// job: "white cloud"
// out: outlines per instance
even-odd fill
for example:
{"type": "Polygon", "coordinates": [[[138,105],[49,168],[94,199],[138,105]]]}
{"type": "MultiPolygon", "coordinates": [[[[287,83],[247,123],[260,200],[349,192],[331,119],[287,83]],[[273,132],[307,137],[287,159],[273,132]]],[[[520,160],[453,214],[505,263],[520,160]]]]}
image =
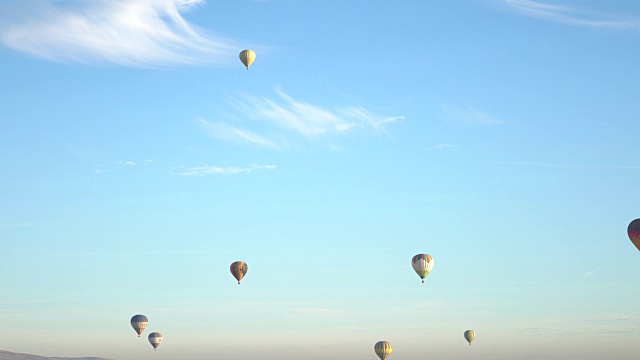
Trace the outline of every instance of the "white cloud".
{"type": "Polygon", "coordinates": [[[432,146],[431,146],[427,148],[427,150],[431,150],[436,149],[438,150],[450,148],[454,147],[454,145],[452,144],[437,144],[432,146]]]}
{"type": "Polygon", "coordinates": [[[319,138],[325,136],[339,135],[358,131],[383,132],[388,125],[404,119],[402,116],[387,117],[378,115],[360,106],[355,106],[333,109],[328,109],[295,99],[283,91],[280,87],[275,87],[276,98],[251,96],[247,95],[228,99],[231,104],[244,117],[252,121],[249,125],[255,130],[246,130],[247,126],[240,128],[221,121],[215,122],[200,119],[199,123],[214,137],[227,141],[249,143],[275,149],[283,149],[282,142],[287,142],[287,136],[300,135],[306,138],[319,138]],[[258,134],[258,128],[268,131],[270,136],[258,134]],[[278,137],[279,141],[273,140],[274,135],[278,137]]]}
{"type": "Polygon", "coordinates": [[[203,4],[205,0],[99,0],[89,1],[71,0],[63,2],[25,0],[21,5],[26,9],[21,15],[15,6],[0,4],[0,12],[8,15],[9,19],[0,30],[0,41],[7,47],[34,56],[60,62],[77,62],[89,64],[102,63],[113,63],[130,66],[157,66],[181,64],[223,64],[235,59],[236,48],[227,40],[210,36],[185,20],[181,14],[203,4]]]}
{"type": "Polygon", "coordinates": [[[473,108],[466,110],[448,107],[447,105],[442,105],[442,111],[443,117],[445,120],[464,125],[471,126],[493,126],[505,123],[501,120],[479,111],[473,108]]]}
{"type": "Polygon", "coordinates": [[[275,126],[284,130],[296,132],[306,136],[345,132],[361,124],[354,122],[353,116],[349,117],[342,117],[336,113],[318,106],[295,100],[278,87],[276,87],[277,99],[272,99],[265,97],[254,97],[246,96],[241,99],[230,99],[236,108],[251,118],[258,120],[266,121],[275,126]]]}
{"type": "Polygon", "coordinates": [[[583,279],[584,280],[585,280],[593,275],[599,271],[599,268],[597,268],[592,270],[591,270],[585,273],[583,279]]]}
{"type": "Polygon", "coordinates": [[[640,29],[640,18],[623,17],[618,15],[606,15],[565,6],[555,5],[529,0],[501,0],[502,3],[515,10],[528,16],[566,24],[599,28],[624,29],[640,29]]]}
{"type": "Polygon", "coordinates": [[[280,150],[280,146],[274,142],[262,136],[253,133],[247,130],[240,129],[234,126],[226,124],[223,122],[213,122],[202,119],[197,120],[201,126],[203,126],[210,135],[216,138],[227,141],[252,144],[277,150],[280,150]]]}
{"type": "Polygon", "coordinates": [[[384,117],[374,114],[367,110],[361,107],[352,107],[341,110],[340,113],[347,117],[354,119],[360,120],[362,124],[367,125],[372,128],[376,130],[381,130],[385,125],[389,124],[394,123],[405,118],[401,116],[388,117],[384,117]]]}
{"type": "Polygon", "coordinates": [[[237,166],[227,167],[209,166],[193,167],[189,168],[185,167],[181,167],[177,169],[173,174],[183,176],[203,176],[212,174],[223,175],[235,175],[245,173],[249,173],[255,170],[275,170],[276,165],[260,165],[254,164],[249,167],[235,167],[237,166]]]}

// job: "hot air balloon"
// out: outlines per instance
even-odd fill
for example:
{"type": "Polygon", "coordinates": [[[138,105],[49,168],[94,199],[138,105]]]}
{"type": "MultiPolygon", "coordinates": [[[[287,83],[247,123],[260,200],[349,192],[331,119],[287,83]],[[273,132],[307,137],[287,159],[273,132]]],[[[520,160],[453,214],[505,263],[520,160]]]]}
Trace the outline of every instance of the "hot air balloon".
{"type": "Polygon", "coordinates": [[[241,261],[237,261],[233,263],[232,263],[230,267],[230,270],[233,276],[237,279],[239,285],[244,276],[245,276],[248,270],[248,267],[246,263],[241,261]]]}
{"type": "Polygon", "coordinates": [[[635,219],[629,224],[628,229],[628,235],[633,244],[640,250],[640,219],[635,219]]]}
{"type": "Polygon", "coordinates": [[[148,324],[148,318],[143,315],[139,314],[132,317],[130,323],[131,321],[131,325],[138,335],[139,338],[141,334],[144,331],[148,324]]]}
{"type": "Polygon", "coordinates": [[[387,341],[380,341],[375,344],[374,349],[375,353],[379,356],[381,360],[385,360],[391,353],[392,352],[392,348],[391,344],[387,341]]]}
{"type": "Polygon", "coordinates": [[[464,338],[468,341],[470,346],[473,341],[475,337],[475,332],[472,330],[466,330],[464,333],[464,338]]]}
{"type": "Polygon", "coordinates": [[[254,61],[256,57],[256,55],[254,51],[250,50],[244,50],[240,52],[239,57],[242,63],[246,66],[247,70],[248,70],[251,65],[254,61]]]}
{"type": "Polygon", "coordinates": [[[163,335],[161,333],[157,332],[154,332],[149,334],[148,339],[154,349],[158,349],[157,348],[161,343],[163,339],[163,335]]]}
{"type": "Polygon", "coordinates": [[[424,278],[429,274],[432,269],[434,265],[434,261],[432,257],[428,254],[416,254],[412,259],[411,263],[414,270],[420,277],[422,279],[422,283],[424,283],[424,278]]]}

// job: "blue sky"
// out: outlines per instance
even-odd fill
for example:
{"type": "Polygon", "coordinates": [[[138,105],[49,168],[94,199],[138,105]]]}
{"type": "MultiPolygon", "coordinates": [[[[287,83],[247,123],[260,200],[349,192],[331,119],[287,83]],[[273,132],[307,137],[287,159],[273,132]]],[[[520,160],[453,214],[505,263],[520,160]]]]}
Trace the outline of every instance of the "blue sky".
{"type": "Polygon", "coordinates": [[[0,109],[0,349],[49,356],[100,356],[116,359],[237,358],[250,359],[377,359],[372,346],[381,339],[394,345],[390,360],[432,357],[443,359],[636,359],[640,330],[638,252],[625,234],[628,223],[639,216],[638,149],[640,4],[634,1],[487,0],[451,1],[217,1],[183,0],[59,1],[11,0],[0,4],[0,109]],[[431,253],[436,264],[423,285],[409,263],[416,253],[431,253]],[[149,316],[150,326],[139,340],[127,322],[137,312],[149,316]],[[249,272],[239,287],[228,270],[236,259],[248,262],[249,272]],[[247,72],[237,57],[247,47],[256,51],[257,59],[247,72]],[[144,337],[154,330],[165,334],[162,344],[155,353],[144,337]],[[467,328],[476,330],[476,342],[469,348],[462,335],[467,328]]]}

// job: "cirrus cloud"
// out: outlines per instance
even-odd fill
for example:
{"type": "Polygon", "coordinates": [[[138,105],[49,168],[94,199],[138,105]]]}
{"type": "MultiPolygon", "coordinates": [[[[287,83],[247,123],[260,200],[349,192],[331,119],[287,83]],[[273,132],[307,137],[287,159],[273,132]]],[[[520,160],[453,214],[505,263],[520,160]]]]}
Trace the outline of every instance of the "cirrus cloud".
{"type": "Polygon", "coordinates": [[[199,118],[198,122],[211,136],[221,140],[239,143],[246,143],[279,150],[285,147],[288,138],[292,136],[300,136],[306,139],[325,137],[357,132],[383,133],[388,125],[403,120],[404,116],[383,116],[376,114],[361,106],[353,106],[330,109],[295,99],[280,88],[275,88],[276,97],[258,96],[242,96],[229,98],[229,103],[249,122],[232,125],[222,121],[211,121],[199,118]]]}
{"type": "Polygon", "coordinates": [[[596,28],[623,29],[640,29],[640,18],[634,17],[611,14],[605,14],[567,6],[557,5],[530,0],[500,0],[504,5],[516,11],[528,16],[570,25],[582,26],[596,28]]]}
{"type": "Polygon", "coordinates": [[[0,41],[9,48],[37,57],[58,62],[76,62],[88,64],[111,63],[128,66],[156,66],[198,64],[224,64],[234,58],[236,49],[229,40],[212,36],[186,21],[182,14],[201,4],[205,0],[103,0],[87,1],[71,0],[62,2],[25,0],[20,5],[26,9],[21,13],[15,5],[0,5],[0,13],[6,13],[9,19],[0,30],[0,41]]]}
{"type": "Polygon", "coordinates": [[[229,167],[209,166],[191,167],[178,167],[173,173],[174,175],[187,176],[202,176],[214,174],[215,175],[236,175],[244,173],[249,173],[255,170],[275,170],[276,165],[261,165],[253,164],[248,167],[239,167],[235,166],[229,167]]]}

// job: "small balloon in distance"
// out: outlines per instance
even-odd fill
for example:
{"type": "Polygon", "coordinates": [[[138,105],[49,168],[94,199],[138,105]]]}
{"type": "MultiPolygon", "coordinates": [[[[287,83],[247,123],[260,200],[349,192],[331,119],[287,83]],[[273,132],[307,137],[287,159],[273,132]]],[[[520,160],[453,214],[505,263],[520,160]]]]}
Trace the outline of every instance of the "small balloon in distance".
{"type": "Polygon", "coordinates": [[[386,341],[378,341],[374,346],[374,350],[375,352],[381,360],[384,360],[391,354],[392,350],[392,346],[390,342],[386,341]]]}
{"type": "Polygon", "coordinates": [[[242,63],[246,66],[247,70],[248,70],[251,65],[254,61],[256,57],[255,51],[247,49],[240,52],[239,57],[242,63]]]}
{"type": "Polygon", "coordinates": [[[414,270],[422,280],[423,284],[425,278],[432,270],[434,265],[434,261],[432,257],[428,254],[416,254],[412,259],[411,263],[414,270]]]}
{"type": "Polygon", "coordinates": [[[242,261],[236,261],[231,264],[230,268],[231,274],[235,277],[239,284],[248,271],[248,267],[246,263],[242,261]]]}
{"type": "Polygon", "coordinates": [[[464,333],[464,337],[468,342],[470,346],[471,344],[475,338],[475,332],[472,330],[466,330],[464,333]]]}
{"type": "Polygon", "coordinates": [[[158,348],[158,347],[161,343],[163,339],[163,335],[159,332],[154,332],[149,334],[148,339],[151,345],[153,346],[154,350],[158,348]]]}
{"type": "Polygon", "coordinates": [[[131,321],[131,325],[138,335],[139,338],[141,334],[144,331],[148,324],[148,319],[145,315],[137,314],[132,317],[130,323],[131,321]]]}

